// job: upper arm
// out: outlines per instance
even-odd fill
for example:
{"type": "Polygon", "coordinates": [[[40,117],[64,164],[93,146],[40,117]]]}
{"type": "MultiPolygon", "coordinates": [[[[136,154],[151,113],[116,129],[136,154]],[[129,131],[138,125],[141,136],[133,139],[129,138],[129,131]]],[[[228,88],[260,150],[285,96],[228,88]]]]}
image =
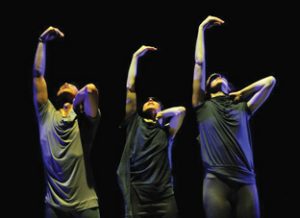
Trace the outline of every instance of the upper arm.
{"type": "Polygon", "coordinates": [[[127,118],[131,115],[136,112],[137,108],[136,92],[135,94],[135,92],[130,90],[131,89],[127,89],[126,102],[126,110],[125,119],[127,118]]]}
{"type": "Polygon", "coordinates": [[[185,115],[186,111],[185,107],[180,106],[179,108],[178,106],[178,111],[170,120],[169,127],[169,131],[170,135],[174,138],[177,133],[182,125],[185,115]]]}
{"type": "Polygon", "coordinates": [[[44,78],[44,76],[38,76],[33,78],[33,88],[34,102],[36,105],[37,107],[37,103],[39,105],[45,104],[48,100],[48,97],[47,86],[46,82],[44,78]]]}
{"type": "Polygon", "coordinates": [[[203,64],[205,63],[195,63],[194,70],[193,86],[192,99],[192,103],[193,107],[195,107],[202,103],[204,103],[203,102],[205,98],[205,75],[203,72],[203,64]]]}
{"type": "Polygon", "coordinates": [[[276,80],[272,75],[261,80],[261,83],[263,84],[257,84],[261,86],[254,94],[249,100],[247,103],[248,108],[249,108],[252,113],[253,114],[256,110],[262,106],[262,105],[268,98],[276,83],[276,80]]]}

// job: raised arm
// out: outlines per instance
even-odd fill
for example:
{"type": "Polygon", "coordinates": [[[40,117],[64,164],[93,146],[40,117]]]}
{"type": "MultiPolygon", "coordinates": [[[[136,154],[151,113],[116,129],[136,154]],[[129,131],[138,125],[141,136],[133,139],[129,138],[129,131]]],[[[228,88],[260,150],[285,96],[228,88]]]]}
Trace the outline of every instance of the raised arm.
{"type": "Polygon", "coordinates": [[[180,128],[183,122],[185,115],[185,111],[186,111],[185,107],[181,106],[176,106],[178,107],[172,107],[159,112],[157,114],[156,119],[165,118],[171,117],[169,125],[170,125],[169,131],[171,136],[174,138],[176,134],[180,128]]]}
{"type": "Polygon", "coordinates": [[[253,114],[265,101],[266,101],[274,87],[276,83],[276,79],[272,76],[268,76],[268,77],[262,79],[255,82],[236,92],[229,93],[231,94],[229,95],[234,96],[235,100],[243,99],[247,99],[247,105],[253,114]]]}
{"type": "Polygon", "coordinates": [[[45,76],[46,56],[46,46],[47,42],[52,40],[58,37],[64,37],[64,34],[58,29],[51,26],[47,29],[40,35],[39,40],[36,51],[35,56],[33,68],[33,86],[34,102],[36,107],[43,104],[47,102],[48,98],[48,95],[46,82],[44,76],[45,76]]]}
{"type": "Polygon", "coordinates": [[[213,16],[209,16],[199,25],[198,32],[195,50],[195,64],[194,69],[193,84],[192,105],[195,107],[202,103],[203,103],[205,95],[206,70],[205,55],[205,43],[204,34],[205,30],[211,27],[216,25],[220,25],[224,23],[224,21],[217,17],[213,16]]]}
{"type": "Polygon", "coordinates": [[[91,83],[84,86],[84,87],[80,89],[74,99],[73,103],[73,107],[76,108],[80,106],[81,104],[83,107],[84,113],[88,116],[93,118],[97,116],[98,110],[98,98],[99,96],[97,87],[93,84],[91,83]]]}
{"type": "Polygon", "coordinates": [[[128,117],[136,111],[136,107],[137,99],[136,101],[135,83],[137,72],[138,62],[139,58],[143,56],[147,51],[154,51],[158,49],[156,48],[151,46],[147,46],[143,45],[133,54],[128,73],[127,82],[127,87],[126,106],[126,113],[125,117],[127,118],[128,117]]]}

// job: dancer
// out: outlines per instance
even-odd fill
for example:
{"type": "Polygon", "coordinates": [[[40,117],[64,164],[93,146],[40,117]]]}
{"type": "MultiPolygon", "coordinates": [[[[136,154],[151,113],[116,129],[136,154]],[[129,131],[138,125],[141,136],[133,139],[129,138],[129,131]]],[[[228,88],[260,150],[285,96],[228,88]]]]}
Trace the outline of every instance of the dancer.
{"type": "Polygon", "coordinates": [[[98,108],[98,91],[94,84],[88,84],[79,90],[75,85],[68,83],[64,83],[59,89],[57,93],[57,97],[59,104],[57,109],[48,98],[47,84],[45,78],[46,50],[46,46],[48,42],[58,37],[62,38],[65,35],[57,28],[51,26],[40,35],[36,51],[33,69],[33,88],[34,102],[39,128],[40,142],[45,172],[45,182],[46,186],[45,195],[45,218],[62,218],[66,217],[87,218],[99,218],[98,198],[96,193],[89,159],[90,153],[95,136],[100,117],[100,111],[98,108]]]}
{"type": "Polygon", "coordinates": [[[249,120],[268,98],[274,86],[276,81],[273,76],[269,76],[257,81],[238,91],[232,92],[228,81],[224,75],[217,73],[211,74],[206,80],[204,34],[205,30],[215,25],[220,25],[224,23],[222,19],[212,16],[208,16],[199,26],[197,40],[196,44],[192,102],[195,109],[199,133],[199,140],[201,147],[201,152],[205,174],[203,184],[203,199],[204,209],[207,218],[229,218],[233,217],[242,218],[256,218],[260,217],[259,201],[256,184],[251,137],[249,124],[249,120]]]}

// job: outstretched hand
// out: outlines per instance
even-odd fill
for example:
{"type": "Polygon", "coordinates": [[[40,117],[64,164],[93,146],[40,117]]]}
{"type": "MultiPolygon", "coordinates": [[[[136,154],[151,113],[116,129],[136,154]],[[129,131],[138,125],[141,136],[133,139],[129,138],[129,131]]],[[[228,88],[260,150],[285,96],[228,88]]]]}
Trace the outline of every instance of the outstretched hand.
{"type": "Polygon", "coordinates": [[[162,118],[163,118],[163,113],[161,111],[157,113],[155,119],[158,120],[162,118]]]}
{"type": "Polygon", "coordinates": [[[156,51],[157,49],[156,47],[143,45],[134,53],[134,56],[139,57],[143,56],[147,51],[156,51]]]}
{"type": "Polygon", "coordinates": [[[49,27],[40,35],[39,40],[43,42],[47,42],[52,40],[58,37],[62,38],[64,37],[64,33],[62,32],[57,28],[51,26],[49,27]]]}
{"type": "Polygon", "coordinates": [[[238,102],[242,100],[242,96],[241,92],[237,91],[235,92],[233,92],[229,93],[229,96],[234,100],[232,101],[238,102]]]}
{"type": "Polygon", "coordinates": [[[200,27],[204,28],[202,29],[207,29],[218,25],[218,26],[223,24],[224,22],[225,21],[215,16],[208,15],[210,16],[206,16],[208,17],[203,21],[202,22],[200,25],[200,27]]]}

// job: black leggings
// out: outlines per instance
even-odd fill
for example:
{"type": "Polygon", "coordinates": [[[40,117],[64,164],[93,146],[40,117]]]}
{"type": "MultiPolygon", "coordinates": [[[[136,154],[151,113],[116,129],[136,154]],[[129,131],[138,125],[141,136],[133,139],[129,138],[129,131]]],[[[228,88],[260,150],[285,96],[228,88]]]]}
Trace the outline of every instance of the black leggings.
{"type": "Polygon", "coordinates": [[[45,218],[100,218],[99,208],[91,208],[84,210],[76,212],[65,212],[46,204],[45,207],[45,218]]]}
{"type": "Polygon", "coordinates": [[[131,190],[131,201],[133,213],[133,216],[126,216],[129,218],[135,218],[179,218],[177,205],[176,203],[175,196],[173,195],[167,198],[157,201],[151,202],[143,202],[139,197],[136,192],[132,189],[131,190]]]}
{"type": "Polygon", "coordinates": [[[207,174],[204,180],[203,185],[203,201],[206,218],[233,218],[231,217],[240,218],[259,218],[260,216],[259,202],[256,184],[243,184],[221,179],[211,174],[207,174]]]}

